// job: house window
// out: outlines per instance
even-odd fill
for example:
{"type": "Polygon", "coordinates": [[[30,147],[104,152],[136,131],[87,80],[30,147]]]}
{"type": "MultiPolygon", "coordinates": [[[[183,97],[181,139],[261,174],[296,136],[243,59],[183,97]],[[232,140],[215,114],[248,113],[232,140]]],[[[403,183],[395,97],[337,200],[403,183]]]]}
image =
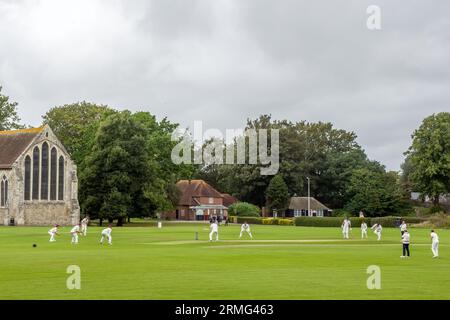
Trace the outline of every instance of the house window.
{"type": "Polygon", "coordinates": [[[294,210],[294,217],[300,217],[302,215],[302,211],[300,210],[296,210],[298,209],[294,210]]]}
{"type": "Polygon", "coordinates": [[[0,207],[4,207],[7,205],[8,197],[8,181],[5,175],[3,177],[0,183],[0,207]]]}
{"type": "Polygon", "coordinates": [[[50,161],[50,200],[55,201],[53,200],[57,200],[57,152],[56,148],[52,148],[51,152],[50,161]]]}
{"type": "Polygon", "coordinates": [[[49,149],[48,145],[45,141],[42,146],[41,161],[41,200],[48,200],[48,193],[49,171],[49,149]]]}
{"type": "Polygon", "coordinates": [[[33,178],[32,195],[32,199],[35,200],[39,200],[39,189],[40,177],[39,173],[40,167],[40,151],[38,147],[35,147],[33,151],[33,178]]]}
{"type": "Polygon", "coordinates": [[[210,197],[209,200],[209,204],[213,204],[214,202],[214,198],[210,197]]]}
{"type": "Polygon", "coordinates": [[[24,187],[25,191],[24,189],[25,194],[24,195],[24,199],[25,201],[29,201],[31,198],[31,160],[30,156],[26,156],[25,161],[25,170],[24,187]]]}
{"type": "Polygon", "coordinates": [[[58,187],[58,200],[64,200],[64,186],[65,172],[65,168],[64,157],[62,156],[60,156],[59,161],[59,168],[58,187]]]}

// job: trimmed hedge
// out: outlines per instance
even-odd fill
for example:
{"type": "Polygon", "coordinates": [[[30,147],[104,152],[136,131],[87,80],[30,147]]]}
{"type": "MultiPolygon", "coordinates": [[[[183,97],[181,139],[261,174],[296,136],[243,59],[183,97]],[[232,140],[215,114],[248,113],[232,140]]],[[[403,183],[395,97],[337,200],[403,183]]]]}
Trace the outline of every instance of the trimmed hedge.
{"type": "Polygon", "coordinates": [[[241,224],[245,222],[249,223],[250,224],[260,224],[264,223],[261,221],[264,219],[257,217],[241,217],[237,216],[239,217],[234,217],[234,218],[235,223],[241,224]]]}
{"type": "Polygon", "coordinates": [[[262,224],[267,225],[288,225],[293,226],[294,224],[293,220],[291,219],[273,218],[263,218],[262,220],[262,224]]]}
{"type": "MultiPolygon", "coordinates": [[[[421,223],[427,220],[426,218],[408,217],[394,217],[391,216],[387,217],[367,217],[363,218],[355,217],[351,217],[349,218],[351,222],[352,226],[360,226],[363,220],[370,226],[378,223],[385,227],[396,227],[396,222],[404,220],[408,224],[416,224],[421,223]]],[[[323,227],[341,227],[343,221],[343,217],[299,217],[295,219],[295,225],[298,226],[323,227]]]]}
{"type": "MultiPolygon", "coordinates": [[[[243,224],[246,220],[250,224],[280,225],[290,225],[312,227],[341,227],[343,221],[343,217],[298,217],[293,220],[291,219],[275,218],[240,217],[233,217],[233,223],[243,224]]],[[[396,223],[403,220],[408,224],[418,224],[429,220],[429,218],[405,217],[397,217],[390,216],[386,217],[364,217],[366,218],[352,217],[349,218],[353,227],[359,227],[364,220],[369,226],[373,226],[374,224],[379,223],[384,227],[396,227],[396,223]]]]}

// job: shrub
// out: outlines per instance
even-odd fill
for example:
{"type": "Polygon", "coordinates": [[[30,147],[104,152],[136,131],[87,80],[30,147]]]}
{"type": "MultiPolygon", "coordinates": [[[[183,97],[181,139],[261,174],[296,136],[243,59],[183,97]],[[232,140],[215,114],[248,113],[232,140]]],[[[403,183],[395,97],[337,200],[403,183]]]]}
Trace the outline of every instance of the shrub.
{"type": "MultiPolygon", "coordinates": [[[[363,218],[355,217],[351,217],[349,218],[353,227],[359,227],[364,220],[369,226],[373,226],[374,224],[379,223],[385,227],[396,227],[401,220],[403,220],[408,224],[415,224],[423,222],[428,219],[413,217],[396,217],[390,216],[388,217],[383,217],[373,218],[367,217],[363,218]]],[[[295,225],[298,226],[321,227],[341,227],[343,221],[343,217],[299,217],[295,219],[295,225]]]]}
{"type": "Polygon", "coordinates": [[[267,225],[294,225],[293,220],[291,219],[273,218],[266,218],[262,219],[262,224],[267,225]]]}
{"type": "Polygon", "coordinates": [[[432,206],[429,210],[429,213],[432,214],[440,213],[445,212],[445,209],[440,205],[436,205],[432,206]]]}
{"type": "Polygon", "coordinates": [[[294,221],[291,219],[279,219],[278,222],[279,225],[285,225],[292,226],[294,225],[294,221]]]}
{"type": "Polygon", "coordinates": [[[231,223],[237,223],[237,217],[235,216],[230,216],[229,214],[228,218],[228,222],[231,223]]]}
{"type": "Polygon", "coordinates": [[[342,224],[343,219],[339,217],[297,217],[295,220],[295,225],[298,226],[319,227],[340,227],[342,224]]]}
{"type": "Polygon", "coordinates": [[[344,216],[351,217],[353,214],[351,212],[343,209],[335,209],[337,210],[333,210],[332,215],[332,217],[346,217],[344,216]]]}
{"type": "Polygon", "coordinates": [[[229,210],[230,215],[242,217],[260,217],[260,208],[252,204],[245,202],[239,202],[230,206],[228,210],[229,210]]]}
{"type": "Polygon", "coordinates": [[[240,216],[236,217],[236,223],[241,224],[245,222],[249,223],[250,224],[261,224],[263,223],[261,218],[257,217],[243,217],[240,216]]]}

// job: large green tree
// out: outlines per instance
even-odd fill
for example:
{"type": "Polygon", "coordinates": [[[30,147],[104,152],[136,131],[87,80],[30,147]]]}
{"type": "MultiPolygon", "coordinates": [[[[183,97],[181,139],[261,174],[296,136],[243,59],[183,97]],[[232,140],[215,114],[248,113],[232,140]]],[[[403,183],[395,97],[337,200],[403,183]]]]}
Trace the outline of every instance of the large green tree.
{"type": "Polygon", "coordinates": [[[369,216],[382,216],[387,214],[402,213],[408,206],[402,195],[399,180],[399,175],[395,172],[382,172],[371,170],[367,168],[363,168],[353,171],[347,191],[348,202],[346,204],[345,208],[355,214],[362,210],[369,216]]]}
{"type": "Polygon", "coordinates": [[[81,176],[81,183],[83,187],[80,192],[84,194],[82,205],[83,211],[93,217],[112,220],[118,219],[119,225],[127,215],[136,213],[136,210],[145,210],[152,205],[144,188],[151,177],[151,170],[148,159],[147,129],[133,118],[130,112],[125,111],[110,116],[99,126],[91,153],[86,160],[86,167],[81,176]]]}
{"type": "Polygon", "coordinates": [[[8,96],[1,94],[2,88],[0,85],[0,131],[7,130],[19,129],[23,127],[20,123],[20,119],[18,115],[17,110],[18,103],[10,101],[8,96]]]}
{"type": "Polygon", "coordinates": [[[43,123],[49,125],[69,152],[81,171],[83,169],[85,160],[92,148],[96,133],[101,121],[116,111],[105,105],[99,105],[83,101],[71,104],[67,104],[62,106],[58,106],[51,109],[43,116],[43,123]]]}
{"type": "MultiPolygon", "coordinates": [[[[368,166],[377,166],[368,160],[364,152],[356,142],[356,137],[354,133],[334,128],[331,123],[310,123],[303,121],[294,123],[286,120],[277,121],[272,119],[270,115],[263,115],[256,119],[247,121],[246,129],[265,129],[269,130],[278,129],[280,142],[280,163],[279,174],[286,183],[290,194],[307,195],[307,182],[306,177],[311,177],[311,193],[326,203],[332,206],[342,206],[345,201],[345,190],[347,186],[353,169],[368,166]]],[[[218,189],[232,194],[241,200],[262,206],[266,203],[265,192],[273,176],[261,176],[261,165],[246,165],[214,165],[203,167],[196,175],[207,180],[218,189]]]]}
{"type": "Polygon", "coordinates": [[[133,114],[128,111],[114,113],[101,122],[96,134],[90,154],[86,158],[86,165],[81,175],[80,183],[81,187],[80,198],[83,212],[91,216],[109,220],[116,219],[120,222],[126,217],[139,217],[152,216],[159,212],[171,210],[180,197],[179,191],[175,185],[176,181],[191,174],[190,168],[182,165],[175,165],[171,160],[171,151],[176,142],[171,141],[171,133],[177,126],[164,119],[159,123],[153,115],[146,112],[140,112],[133,114]]]}
{"type": "Polygon", "coordinates": [[[435,205],[439,204],[439,196],[450,192],[450,112],[441,112],[443,113],[434,114],[424,119],[422,124],[414,133],[412,137],[413,141],[407,153],[409,164],[412,168],[409,176],[414,184],[414,189],[419,192],[432,198],[435,205]]]}
{"type": "Polygon", "coordinates": [[[290,198],[289,193],[288,187],[283,179],[280,175],[277,175],[272,178],[266,191],[267,206],[270,211],[276,210],[282,214],[288,207],[289,199],[290,198]]]}

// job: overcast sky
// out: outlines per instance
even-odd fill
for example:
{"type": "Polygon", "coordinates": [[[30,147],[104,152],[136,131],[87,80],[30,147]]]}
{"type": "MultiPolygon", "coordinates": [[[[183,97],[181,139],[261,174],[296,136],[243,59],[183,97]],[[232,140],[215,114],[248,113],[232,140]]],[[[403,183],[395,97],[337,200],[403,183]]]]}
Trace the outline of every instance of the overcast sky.
{"type": "Polygon", "coordinates": [[[303,1],[247,0],[162,0],[156,1],[122,0],[28,0],[0,0],[0,82],[3,92],[19,103],[19,112],[24,123],[36,126],[41,123],[41,116],[51,107],[84,100],[109,105],[120,109],[145,110],[192,128],[194,120],[203,120],[205,128],[242,128],[247,118],[254,118],[263,113],[271,113],[275,119],[318,121],[331,121],[336,127],[356,132],[360,143],[371,158],[382,162],[389,169],[398,170],[411,140],[410,136],[425,117],[435,112],[450,111],[450,1],[358,0],[303,1]],[[371,3],[381,8],[381,30],[368,30],[366,9],[371,3]]]}

